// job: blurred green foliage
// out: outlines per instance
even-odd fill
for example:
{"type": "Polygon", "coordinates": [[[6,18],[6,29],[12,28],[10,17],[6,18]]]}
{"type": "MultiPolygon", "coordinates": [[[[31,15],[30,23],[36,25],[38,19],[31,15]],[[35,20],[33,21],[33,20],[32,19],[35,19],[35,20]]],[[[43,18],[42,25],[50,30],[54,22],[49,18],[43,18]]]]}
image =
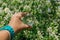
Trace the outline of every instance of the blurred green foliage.
{"type": "Polygon", "coordinates": [[[16,34],[16,36],[12,39],[15,40],[60,40],[60,1],[58,0],[0,0],[0,27],[8,24],[11,17],[15,12],[27,12],[31,14],[33,16],[24,19],[26,22],[26,20],[30,20],[30,21],[34,22],[33,28],[31,29],[25,29],[21,31],[19,32],[21,33],[16,34]]]}

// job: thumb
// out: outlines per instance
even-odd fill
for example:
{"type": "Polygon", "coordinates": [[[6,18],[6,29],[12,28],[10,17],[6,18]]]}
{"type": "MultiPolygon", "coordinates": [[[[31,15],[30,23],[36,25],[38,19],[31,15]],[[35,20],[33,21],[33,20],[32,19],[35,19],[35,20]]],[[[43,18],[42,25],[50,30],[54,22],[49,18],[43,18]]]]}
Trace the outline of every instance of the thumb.
{"type": "Polygon", "coordinates": [[[33,28],[29,25],[25,24],[24,27],[25,28],[33,28]]]}

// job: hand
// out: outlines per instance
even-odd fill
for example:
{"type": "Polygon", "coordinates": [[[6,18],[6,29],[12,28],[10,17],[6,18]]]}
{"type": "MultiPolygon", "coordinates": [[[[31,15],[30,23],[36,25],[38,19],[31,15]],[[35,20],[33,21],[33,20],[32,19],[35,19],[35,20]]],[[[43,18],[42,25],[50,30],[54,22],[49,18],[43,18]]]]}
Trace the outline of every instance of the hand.
{"type": "Polygon", "coordinates": [[[16,13],[12,16],[10,21],[8,25],[9,25],[13,28],[15,32],[18,32],[23,29],[27,28],[31,28],[31,26],[23,23],[21,20],[21,18],[25,16],[27,13],[25,12],[18,12],[20,13],[16,13]]]}

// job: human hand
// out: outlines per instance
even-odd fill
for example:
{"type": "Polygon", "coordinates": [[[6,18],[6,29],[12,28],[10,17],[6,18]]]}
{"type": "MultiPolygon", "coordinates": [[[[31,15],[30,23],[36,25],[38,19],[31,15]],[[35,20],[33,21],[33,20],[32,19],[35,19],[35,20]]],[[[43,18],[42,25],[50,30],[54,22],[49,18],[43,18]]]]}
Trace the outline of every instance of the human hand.
{"type": "Polygon", "coordinates": [[[12,16],[10,21],[8,25],[9,25],[13,28],[15,32],[18,32],[23,29],[27,28],[31,28],[31,26],[23,23],[21,20],[21,18],[25,16],[27,13],[25,12],[18,12],[20,13],[16,13],[12,16]]]}

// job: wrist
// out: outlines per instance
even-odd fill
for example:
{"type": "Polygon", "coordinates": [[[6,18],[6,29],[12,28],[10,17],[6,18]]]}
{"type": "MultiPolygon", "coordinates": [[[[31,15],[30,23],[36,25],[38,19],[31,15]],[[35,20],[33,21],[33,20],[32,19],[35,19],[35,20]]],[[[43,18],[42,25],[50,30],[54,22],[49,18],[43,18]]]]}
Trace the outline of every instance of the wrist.
{"type": "Polygon", "coordinates": [[[16,26],[9,24],[7,25],[10,25],[13,29],[16,34],[18,32],[18,28],[16,26]]]}

